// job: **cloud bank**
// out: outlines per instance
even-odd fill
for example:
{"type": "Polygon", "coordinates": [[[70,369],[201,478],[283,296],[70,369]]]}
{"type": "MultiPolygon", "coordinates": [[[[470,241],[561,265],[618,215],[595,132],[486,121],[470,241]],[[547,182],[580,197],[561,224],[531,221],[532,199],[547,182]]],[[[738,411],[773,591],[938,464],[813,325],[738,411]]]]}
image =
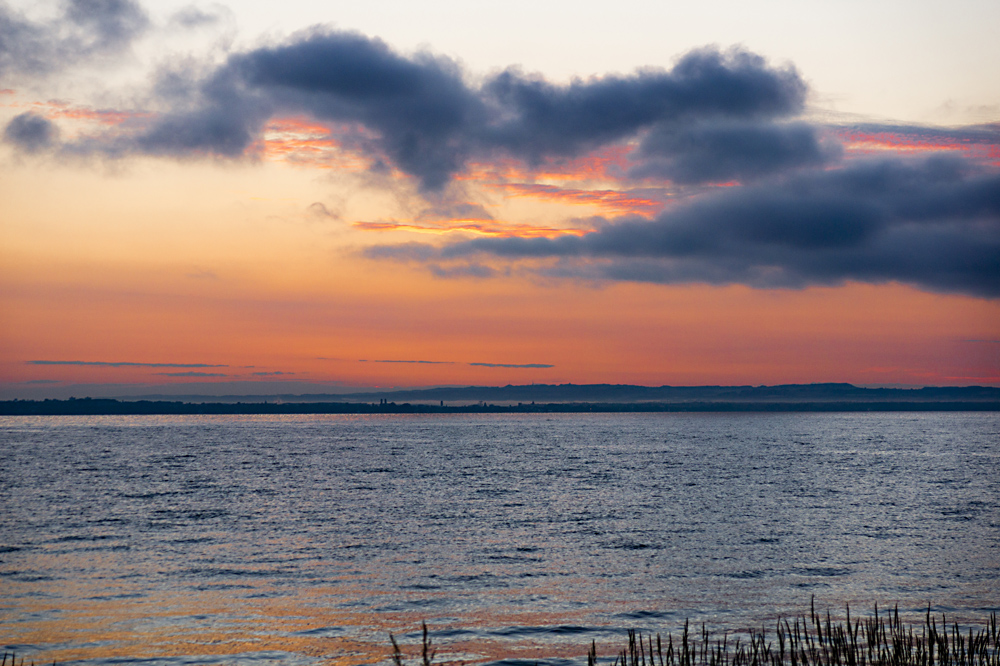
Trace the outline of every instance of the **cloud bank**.
{"type": "MultiPolygon", "coordinates": [[[[14,117],[3,131],[4,142],[25,154],[51,153],[241,158],[256,154],[270,119],[300,115],[339,129],[345,143],[369,158],[373,171],[393,168],[415,180],[428,200],[443,201],[427,210],[428,217],[492,219],[478,203],[452,204],[439,194],[472,166],[513,159],[528,167],[628,146],[628,157],[602,174],[627,188],[653,184],[691,195],[670,204],[613,190],[578,190],[539,183],[498,183],[493,186],[510,196],[562,197],[645,214],[598,220],[583,235],[516,234],[441,244],[414,243],[367,248],[369,258],[417,261],[442,278],[504,276],[516,269],[569,278],[747,285],[764,288],[896,281],[931,290],[1000,298],[1000,124],[952,129],[867,124],[835,129],[801,119],[809,90],[794,66],[776,66],[745,50],[698,49],[681,56],[671,68],[649,68],[557,84],[513,67],[475,80],[454,60],[425,51],[403,56],[376,38],[317,27],[284,41],[229,55],[222,63],[205,71],[183,65],[159,74],[152,89],[157,109],[95,134],[62,142],[55,122],[33,111],[14,117]],[[894,144],[940,155],[929,157],[884,156],[894,144]]],[[[48,73],[62,57],[87,57],[122,49],[148,26],[144,12],[129,0],[69,0],[59,21],[37,25],[6,9],[0,10],[0,72],[48,73]]]]}
{"type": "MultiPolygon", "coordinates": [[[[535,164],[546,158],[572,157],[653,130],[643,150],[659,158],[665,139],[696,123],[706,133],[717,125],[752,132],[747,123],[770,123],[802,111],[807,89],[795,69],[771,67],[762,57],[740,50],[701,49],[685,54],[671,69],[647,68],[629,75],[611,75],[557,85],[512,67],[473,84],[454,60],[424,52],[404,57],[381,41],[354,33],[316,29],[282,43],[234,54],[204,77],[182,68],[160,74],[155,87],[161,109],[147,120],[64,146],[65,151],[114,155],[143,154],[177,156],[200,155],[235,158],[251,154],[271,117],[304,113],[321,122],[357,125],[366,130],[355,137],[356,145],[376,163],[389,164],[415,178],[426,192],[439,190],[465,169],[469,159],[503,155],[535,164]]],[[[124,0],[73,0],[62,24],[83,25],[96,35],[106,35],[105,48],[118,48],[145,25],[137,7],[124,0]],[[92,3],[97,10],[85,20],[83,3],[92,3]]],[[[56,131],[37,115],[6,131],[7,141],[28,152],[52,146],[56,131]]],[[[755,135],[755,146],[743,147],[741,160],[748,151],[778,152],[766,143],[810,142],[807,130],[775,128],[755,135]]],[[[23,70],[44,69],[56,58],[49,54],[28,57],[9,47],[9,66],[23,70]]],[[[17,20],[2,29],[15,35],[4,44],[26,43],[26,32],[44,33],[44,28],[17,20]]],[[[808,151],[809,146],[795,145],[783,150],[808,151]]],[[[817,159],[806,154],[799,162],[817,159]]]]}
{"type": "Polygon", "coordinates": [[[632,177],[665,179],[681,184],[717,183],[737,180],[745,182],[801,167],[816,167],[834,161],[841,153],[840,146],[831,141],[823,141],[818,128],[802,123],[790,123],[702,122],[683,127],[659,126],[642,141],[639,152],[642,161],[629,171],[632,177]]]}
{"type": "MultiPolygon", "coordinates": [[[[554,238],[483,238],[453,243],[437,249],[411,245],[398,247],[395,257],[442,261],[492,257],[507,260],[559,260],[536,269],[546,274],[567,277],[676,283],[744,284],[764,288],[835,284],[850,280],[876,283],[898,281],[934,291],[959,292],[992,298],[1000,296],[1000,173],[976,168],[956,158],[936,157],[924,159],[862,161],[837,169],[805,172],[786,179],[733,188],[671,208],[654,219],[626,218],[608,221],[601,229],[585,235],[554,238]]],[[[393,248],[370,249],[371,256],[392,256],[393,248]]]]}

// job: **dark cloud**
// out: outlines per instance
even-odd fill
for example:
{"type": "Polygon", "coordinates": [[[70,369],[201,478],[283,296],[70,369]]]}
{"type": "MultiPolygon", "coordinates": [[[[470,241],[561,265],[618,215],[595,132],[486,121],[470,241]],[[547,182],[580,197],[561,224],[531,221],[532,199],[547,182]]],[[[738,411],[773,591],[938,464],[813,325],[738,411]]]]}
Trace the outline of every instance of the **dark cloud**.
{"type": "Polygon", "coordinates": [[[131,0],[69,0],[63,4],[61,14],[49,22],[34,22],[0,2],[0,76],[43,75],[78,64],[91,58],[118,54],[127,49],[134,39],[143,33],[149,26],[148,16],[138,3],[131,0]]]}
{"type": "MultiPolygon", "coordinates": [[[[234,158],[251,153],[268,119],[278,114],[306,114],[320,121],[364,128],[344,140],[369,156],[376,170],[392,166],[416,178],[426,193],[440,191],[474,156],[486,159],[498,153],[535,163],[546,157],[571,157],[653,128],[677,132],[695,122],[766,122],[801,111],[807,87],[793,68],[773,68],[760,57],[744,51],[699,50],[685,55],[671,70],[647,68],[628,76],[613,75],[557,85],[512,68],[489,77],[479,86],[470,85],[457,62],[425,52],[403,57],[379,40],[357,34],[316,29],[282,43],[232,55],[224,64],[202,75],[192,66],[181,65],[160,74],[154,87],[164,110],[139,130],[124,128],[116,138],[98,137],[78,142],[66,150],[120,155],[132,152],[175,156],[206,155],[234,158]]],[[[67,15],[81,24],[85,2],[96,11],[85,23],[92,34],[105,35],[109,43],[122,43],[141,23],[126,0],[74,0],[67,15]]],[[[656,139],[649,139],[650,150],[655,152],[656,139]]]]}
{"type": "Polygon", "coordinates": [[[177,156],[208,155],[233,158],[242,156],[259,136],[267,119],[275,112],[275,105],[267,97],[249,90],[231,71],[224,69],[214,73],[194,88],[185,89],[181,73],[176,72],[165,82],[161,80],[160,85],[169,89],[176,109],[162,115],[137,135],[121,137],[120,141],[106,147],[111,152],[140,152],[148,154],[177,156]]]}
{"type": "Polygon", "coordinates": [[[416,360],[376,360],[360,359],[359,362],[383,363],[394,364],[452,364],[455,362],[449,361],[416,360]]]}
{"type": "Polygon", "coordinates": [[[468,129],[481,122],[482,106],[474,91],[465,85],[458,65],[451,60],[423,53],[407,58],[394,53],[383,42],[356,34],[315,32],[289,44],[257,50],[235,57],[227,67],[247,86],[265,93],[280,107],[293,111],[305,110],[317,119],[339,122],[357,122],[379,134],[374,144],[400,169],[418,177],[427,189],[438,189],[461,167],[468,150],[468,129]]]}
{"type": "Polygon", "coordinates": [[[419,178],[425,190],[437,190],[462,168],[470,154],[498,150],[534,162],[546,156],[571,156],[628,136],[657,123],[681,123],[694,117],[755,118],[787,115],[801,110],[807,88],[794,69],[773,69],[759,56],[740,51],[700,50],[687,55],[671,70],[647,69],[628,77],[610,76],[558,86],[511,69],[489,78],[479,90],[467,85],[456,62],[422,52],[408,59],[391,51],[383,42],[354,34],[317,32],[285,45],[260,49],[235,57],[226,69],[248,88],[272,100],[274,107],[293,112],[306,111],[319,120],[357,122],[379,134],[374,146],[401,170],[419,178]]]}
{"type": "Polygon", "coordinates": [[[638,152],[641,162],[629,171],[632,177],[668,179],[679,184],[754,180],[791,169],[821,165],[840,155],[839,145],[830,141],[822,141],[818,129],[805,123],[732,123],[703,122],[687,126],[662,125],[652,130],[644,139],[638,152]]]}
{"type": "Polygon", "coordinates": [[[779,69],[770,67],[760,56],[739,50],[724,53],[714,49],[703,49],[686,54],[672,70],[644,69],[629,77],[610,76],[558,86],[537,77],[529,77],[515,69],[508,70],[488,81],[484,89],[502,121],[484,129],[490,143],[502,147],[513,154],[535,162],[546,156],[573,156],[607,143],[628,137],[640,130],[658,124],[678,126],[697,119],[757,119],[794,114],[802,109],[807,89],[805,84],[793,68],[779,69]]]}
{"type": "Polygon", "coordinates": [[[554,367],[554,365],[533,363],[527,364],[512,364],[496,363],[476,362],[472,362],[467,365],[474,366],[497,368],[518,368],[527,369],[550,368],[554,367]]]}
{"type": "Polygon", "coordinates": [[[465,86],[456,63],[424,53],[408,58],[395,54],[383,42],[351,33],[313,32],[285,44],[235,55],[223,66],[193,84],[183,69],[163,74],[157,85],[171,108],[135,135],[122,137],[115,146],[96,147],[107,152],[137,152],[175,156],[208,155],[233,158],[245,155],[259,137],[268,118],[280,113],[306,113],[321,121],[358,124],[370,130],[372,135],[358,139],[358,147],[372,155],[376,163],[385,158],[404,171],[418,177],[424,189],[439,189],[463,165],[467,152],[467,128],[477,126],[472,119],[481,105],[474,92],[465,86]]]}
{"type": "Polygon", "coordinates": [[[215,373],[192,371],[185,372],[169,372],[153,373],[159,376],[182,377],[225,377],[229,375],[219,373],[215,373]]]}
{"type": "Polygon", "coordinates": [[[32,365],[86,366],[121,367],[142,367],[165,368],[209,368],[228,367],[227,365],[217,364],[191,363],[192,364],[172,363],[117,362],[95,361],[59,360],[30,360],[25,363],[32,365]]]}
{"type": "Polygon", "coordinates": [[[12,144],[21,150],[28,153],[37,153],[53,147],[58,137],[58,129],[54,124],[44,117],[34,113],[26,112],[14,117],[8,124],[4,131],[4,140],[12,144]]]}
{"type": "Polygon", "coordinates": [[[789,178],[719,191],[670,210],[651,221],[634,218],[616,220],[587,235],[552,238],[483,238],[455,243],[434,251],[413,246],[369,249],[367,256],[444,262],[488,254],[509,259],[544,258],[557,260],[541,270],[555,276],[679,283],[745,284],[757,287],[798,287],[814,284],[836,284],[851,280],[874,283],[897,281],[932,290],[963,293],[994,298],[1000,296],[1000,176],[961,160],[938,157],[920,160],[887,160],[851,163],[841,169],[804,172],[789,178]]]}

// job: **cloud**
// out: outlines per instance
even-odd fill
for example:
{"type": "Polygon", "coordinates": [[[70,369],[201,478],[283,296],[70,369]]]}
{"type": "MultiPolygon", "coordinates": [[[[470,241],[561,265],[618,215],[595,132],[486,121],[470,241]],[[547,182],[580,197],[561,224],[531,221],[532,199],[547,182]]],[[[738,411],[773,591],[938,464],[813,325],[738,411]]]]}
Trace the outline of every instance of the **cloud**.
{"type": "Polygon", "coordinates": [[[431,264],[428,269],[437,277],[446,278],[470,278],[477,279],[494,277],[498,275],[498,271],[492,267],[483,264],[475,263],[468,263],[464,264],[444,266],[431,264]]]}
{"type": "Polygon", "coordinates": [[[218,373],[213,373],[193,371],[186,372],[169,372],[153,373],[159,376],[182,377],[225,377],[229,375],[218,373]]]}
{"type": "Polygon", "coordinates": [[[138,3],[131,0],[67,0],[62,7],[62,14],[49,22],[34,22],[0,2],[0,76],[7,78],[20,75],[45,75],[96,57],[117,55],[127,49],[135,38],[142,34],[149,26],[148,16],[138,3]]]}
{"type": "Polygon", "coordinates": [[[113,140],[79,145],[85,150],[115,155],[133,153],[181,157],[196,155],[209,155],[232,158],[243,156],[260,135],[265,123],[275,110],[271,101],[262,95],[248,92],[230,72],[222,70],[204,81],[193,91],[178,90],[173,93],[180,98],[174,102],[177,108],[155,118],[136,134],[121,134],[113,140]],[[190,99],[179,99],[189,95],[190,99]]]}
{"type": "Polygon", "coordinates": [[[376,245],[367,247],[362,250],[364,256],[371,259],[384,259],[400,261],[408,261],[427,262],[439,259],[441,254],[440,250],[436,247],[425,243],[408,242],[396,244],[376,245]]]}
{"type": "Polygon", "coordinates": [[[191,272],[185,274],[186,278],[198,280],[219,280],[219,276],[212,270],[199,268],[191,272]]]}
{"type": "Polygon", "coordinates": [[[117,51],[130,44],[132,39],[143,32],[149,25],[149,18],[139,4],[130,0],[68,0],[65,17],[85,33],[77,37],[89,52],[105,51],[110,52],[117,51]]]}
{"type": "MultiPolygon", "coordinates": [[[[506,364],[492,363],[472,362],[466,364],[470,366],[475,366],[501,368],[549,368],[555,366],[544,364],[506,364]]],[[[410,360],[368,360],[362,359],[358,362],[387,363],[420,364],[453,364],[456,362],[450,361],[410,360]]]]}
{"type": "Polygon", "coordinates": [[[587,235],[550,238],[482,238],[453,243],[437,248],[418,244],[369,248],[366,256],[429,262],[436,271],[439,262],[489,256],[509,260],[550,260],[535,269],[552,276],[671,283],[744,284],[761,288],[835,284],[850,280],[873,283],[896,281],[935,291],[956,292],[992,298],[1000,297],[1000,175],[959,159],[937,157],[911,160],[896,159],[853,162],[839,169],[808,171],[748,186],[718,190],[670,209],[651,221],[632,217],[613,219],[587,235]]]}
{"type": "Polygon", "coordinates": [[[197,83],[188,98],[131,139],[133,151],[178,156],[196,153],[238,158],[250,151],[270,116],[304,113],[318,120],[360,124],[373,134],[359,139],[373,156],[390,160],[399,169],[418,177],[425,189],[439,189],[461,166],[466,152],[464,127],[476,125],[472,118],[482,105],[464,83],[457,63],[422,52],[410,58],[395,54],[383,42],[352,33],[333,33],[314,29],[284,44],[260,48],[231,56],[228,62],[197,83]]]}
{"type": "Polygon", "coordinates": [[[959,127],[945,127],[899,124],[877,123],[860,123],[852,125],[841,126],[836,129],[845,137],[856,137],[860,140],[885,140],[888,144],[923,145],[941,149],[952,149],[975,144],[1000,146],[1000,123],[992,123],[959,127]]]}
{"type": "Polygon", "coordinates": [[[712,47],[693,51],[681,58],[672,70],[644,69],[630,76],[609,76],[558,86],[540,78],[527,76],[516,69],[509,69],[489,80],[484,89],[490,102],[497,107],[504,120],[485,129],[489,143],[505,148],[511,154],[537,162],[547,156],[573,156],[633,135],[639,130],[660,124],[679,126],[696,119],[749,119],[791,115],[803,108],[807,87],[793,68],[773,69],[760,56],[738,49],[722,52],[712,47]]]}
{"type": "Polygon", "coordinates": [[[460,168],[468,149],[468,128],[481,123],[482,103],[464,82],[459,66],[450,59],[421,52],[409,58],[395,54],[383,41],[352,33],[314,32],[288,44],[256,50],[235,58],[229,66],[243,82],[274,98],[290,110],[304,110],[317,119],[341,122],[356,122],[377,133],[374,145],[400,169],[419,178],[425,189],[438,189],[460,168]]]}
{"type": "Polygon", "coordinates": [[[374,143],[397,168],[418,178],[426,190],[438,189],[463,168],[468,156],[497,150],[535,162],[546,156],[573,156],[626,137],[659,122],[680,122],[695,115],[728,118],[749,118],[794,113],[802,108],[806,87],[794,70],[769,68],[763,58],[741,51],[700,50],[687,55],[671,71],[647,69],[630,76],[610,76],[558,86],[511,68],[488,79],[479,90],[466,85],[455,62],[422,52],[408,59],[393,53],[382,42],[347,33],[314,33],[292,44],[258,50],[236,58],[229,66],[257,90],[280,97],[288,111],[304,110],[320,120],[358,122],[381,135],[374,143]]]}
{"type": "Polygon", "coordinates": [[[469,202],[443,202],[423,210],[416,218],[417,221],[447,221],[458,220],[481,221],[494,221],[493,217],[482,205],[469,202]]]}
{"type": "Polygon", "coordinates": [[[222,19],[222,13],[229,11],[221,7],[217,7],[215,13],[207,12],[193,5],[181,9],[173,14],[170,19],[170,24],[185,29],[195,29],[218,24],[222,19]]]}
{"type": "Polygon", "coordinates": [[[932,151],[945,151],[963,154],[984,163],[1000,167],[1000,123],[986,124],[952,128],[926,126],[880,124],[869,123],[833,128],[848,154],[876,155],[891,152],[902,154],[932,151]]]}
{"type": "Polygon", "coordinates": [[[14,73],[26,72],[35,73],[49,69],[51,59],[47,52],[50,47],[46,44],[47,30],[41,25],[35,24],[13,11],[4,4],[0,4],[0,76],[8,76],[14,73]]]}
{"type": "Polygon", "coordinates": [[[62,360],[30,360],[25,363],[32,365],[84,366],[115,367],[140,367],[163,368],[211,368],[228,367],[227,365],[217,364],[191,363],[193,364],[169,363],[122,362],[92,361],[62,360]]]}
{"type": "Polygon", "coordinates": [[[4,131],[3,139],[27,153],[37,153],[53,147],[58,137],[58,129],[53,123],[44,117],[31,112],[27,112],[15,116],[8,124],[4,131]]]}
{"type": "Polygon", "coordinates": [[[339,220],[340,216],[339,214],[329,210],[329,208],[324,204],[320,202],[314,202],[307,207],[307,209],[313,216],[329,218],[335,220],[339,220]]]}
{"type": "Polygon", "coordinates": [[[290,372],[275,371],[271,372],[254,372],[250,374],[257,376],[272,376],[293,375],[297,373],[290,372]]]}
{"type": "MultiPolygon", "coordinates": [[[[676,132],[696,121],[762,122],[795,114],[802,110],[807,87],[793,67],[773,68],[760,56],[741,50],[700,49],[683,56],[672,69],[646,68],[629,75],[609,75],[558,85],[516,69],[508,69],[472,85],[456,61],[424,51],[407,56],[396,53],[381,41],[354,33],[315,28],[281,43],[234,54],[204,75],[188,64],[160,73],[154,87],[162,111],[156,116],[66,145],[66,151],[120,156],[135,153],[181,157],[204,155],[231,158],[247,157],[259,150],[269,119],[301,115],[341,128],[343,145],[367,155],[372,169],[390,165],[416,179],[424,193],[439,191],[474,158],[488,159],[502,154],[537,165],[547,158],[574,158],[646,132],[676,132]]],[[[115,43],[122,43],[142,24],[128,0],[74,0],[66,16],[115,43]],[[83,6],[94,6],[95,14],[85,20],[83,6]]]]}
{"type": "Polygon", "coordinates": [[[359,362],[383,363],[398,364],[452,364],[455,362],[449,361],[416,360],[376,360],[360,359],[359,362]]]}
{"type": "Polygon", "coordinates": [[[641,178],[655,177],[683,184],[695,184],[711,182],[748,181],[797,168],[820,166],[838,157],[841,151],[836,143],[822,141],[816,128],[804,123],[729,123],[701,122],[689,127],[662,126],[654,129],[644,138],[639,151],[641,162],[630,170],[630,176],[641,178]]]}
{"type": "Polygon", "coordinates": [[[495,363],[476,362],[467,364],[471,366],[476,366],[496,368],[523,368],[527,369],[536,368],[551,368],[555,365],[547,364],[539,364],[535,363],[527,364],[511,364],[495,363]]]}

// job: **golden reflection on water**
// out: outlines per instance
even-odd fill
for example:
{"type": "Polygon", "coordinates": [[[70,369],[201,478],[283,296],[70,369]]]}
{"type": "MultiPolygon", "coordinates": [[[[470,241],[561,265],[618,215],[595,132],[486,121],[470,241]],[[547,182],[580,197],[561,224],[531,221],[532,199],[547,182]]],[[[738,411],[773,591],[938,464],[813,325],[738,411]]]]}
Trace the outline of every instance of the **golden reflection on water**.
{"type": "MultiPolygon", "coordinates": [[[[236,586],[221,582],[207,583],[202,590],[150,590],[143,567],[129,562],[125,552],[89,551],[70,553],[47,552],[34,565],[50,571],[99,571],[102,575],[72,580],[13,582],[7,586],[8,598],[17,600],[8,617],[33,618],[12,624],[0,622],[6,643],[56,647],[31,654],[36,663],[66,662],[79,660],[220,657],[275,651],[309,657],[340,666],[387,663],[391,660],[390,633],[396,636],[406,656],[419,658],[419,625],[425,617],[416,610],[394,611],[390,608],[404,600],[425,601],[447,597],[452,613],[461,613],[460,620],[435,622],[432,630],[472,630],[593,624],[595,600],[574,598],[568,590],[593,590],[602,577],[559,576],[534,585],[461,592],[429,589],[377,591],[383,573],[351,570],[333,584],[297,586],[293,592],[268,578],[240,575],[236,586]],[[563,611],[520,610],[517,603],[527,596],[559,600],[563,611]],[[349,611],[340,606],[358,602],[369,603],[380,595],[387,602],[376,612],[349,611]],[[125,577],[110,578],[113,571],[125,577]]],[[[528,638],[490,637],[460,633],[445,640],[434,640],[439,660],[478,663],[510,658],[531,660],[583,657],[588,646],[583,639],[550,634],[528,638]]],[[[400,558],[392,573],[393,580],[420,580],[420,565],[400,558]]],[[[249,562],[228,567],[241,572],[266,572],[278,566],[249,562]]],[[[618,612],[642,609],[641,602],[617,602],[618,612]]],[[[620,641],[598,645],[600,654],[610,654],[620,648],[620,641]]],[[[468,576],[493,573],[488,565],[467,568],[468,576]]],[[[297,561],[298,567],[328,567],[330,562],[297,561]]],[[[535,573],[558,572],[557,566],[539,567],[535,573]]]]}
{"type": "MultiPolygon", "coordinates": [[[[280,651],[319,659],[340,666],[356,666],[391,660],[390,633],[396,636],[407,659],[420,657],[419,629],[421,618],[415,613],[357,613],[329,608],[322,603],[330,598],[330,589],[300,590],[295,597],[248,599],[210,592],[164,593],[139,599],[83,599],[79,594],[99,591],[79,584],[72,589],[77,601],[61,600],[59,612],[52,615],[44,598],[20,601],[10,614],[25,617],[52,617],[4,626],[6,642],[25,645],[75,645],[71,648],[55,648],[33,653],[30,658],[37,663],[66,662],[79,660],[230,656],[256,652],[280,651]]],[[[509,641],[476,637],[434,641],[439,661],[485,662],[507,658],[536,659],[582,656],[588,647],[578,640],[548,641],[543,645],[513,644],[509,641]]],[[[547,626],[571,624],[584,616],[584,612],[557,613],[476,611],[463,616],[461,624],[434,624],[434,630],[486,627],[547,626]]]]}
{"type": "MultiPolygon", "coordinates": [[[[84,660],[235,656],[248,653],[277,651],[315,658],[340,666],[353,666],[391,661],[390,633],[397,637],[405,654],[418,657],[421,614],[416,611],[355,612],[336,607],[347,603],[371,600],[379,573],[352,571],[332,585],[297,586],[293,594],[275,582],[251,576],[238,576],[238,585],[208,584],[201,590],[151,590],[142,565],[129,562],[127,551],[54,552],[54,546],[32,563],[34,569],[67,572],[66,579],[7,582],[5,617],[21,619],[17,622],[0,621],[4,643],[52,647],[29,655],[37,663],[66,662],[84,660]],[[70,572],[90,572],[76,579],[70,572]]],[[[481,594],[463,593],[477,602],[464,611],[460,622],[434,624],[434,630],[551,626],[577,623],[585,616],[584,610],[555,613],[519,610],[509,602],[526,594],[559,598],[559,586],[551,582],[528,589],[493,589],[481,594]],[[495,610],[483,610],[483,596],[493,599],[488,607],[495,610]]],[[[444,642],[435,641],[439,660],[473,663],[510,658],[539,659],[558,656],[581,656],[587,649],[580,641],[554,641],[551,637],[542,645],[528,645],[500,638],[471,637],[463,633],[444,642]]],[[[404,592],[397,589],[386,595],[387,604],[448,597],[460,607],[462,595],[451,591],[421,589],[404,592]]],[[[419,565],[405,562],[392,573],[396,580],[417,579],[419,565]]],[[[266,565],[247,563],[231,568],[244,572],[269,570],[266,565]]],[[[298,566],[323,567],[330,563],[299,561],[298,566]]],[[[481,566],[469,574],[489,573],[489,567],[481,566]]],[[[584,581],[568,580],[570,589],[584,581]]]]}

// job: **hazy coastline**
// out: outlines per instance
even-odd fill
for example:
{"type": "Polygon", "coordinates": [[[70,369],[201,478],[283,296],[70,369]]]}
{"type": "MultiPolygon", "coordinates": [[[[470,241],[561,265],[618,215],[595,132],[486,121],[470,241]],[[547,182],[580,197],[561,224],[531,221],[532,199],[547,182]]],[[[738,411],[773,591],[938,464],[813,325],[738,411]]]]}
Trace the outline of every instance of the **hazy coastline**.
{"type": "Polygon", "coordinates": [[[138,398],[72,398],[65,400],[11,400],[0,402],[0,415],[216,414],[368,414],[387,413],[460,414],[475,413],[672,412],[784,412],[889,411],[1000,411],[1000,388],[975,386],[963,387],[925,387],[917,389],[865,388],[847,384],[819,384],[768,386],[744,386],[654,387],[623,385],[532,385],[497,387],[450,387],[336,395],[324,394],[225,396],[145,396],[138,398]]]}

